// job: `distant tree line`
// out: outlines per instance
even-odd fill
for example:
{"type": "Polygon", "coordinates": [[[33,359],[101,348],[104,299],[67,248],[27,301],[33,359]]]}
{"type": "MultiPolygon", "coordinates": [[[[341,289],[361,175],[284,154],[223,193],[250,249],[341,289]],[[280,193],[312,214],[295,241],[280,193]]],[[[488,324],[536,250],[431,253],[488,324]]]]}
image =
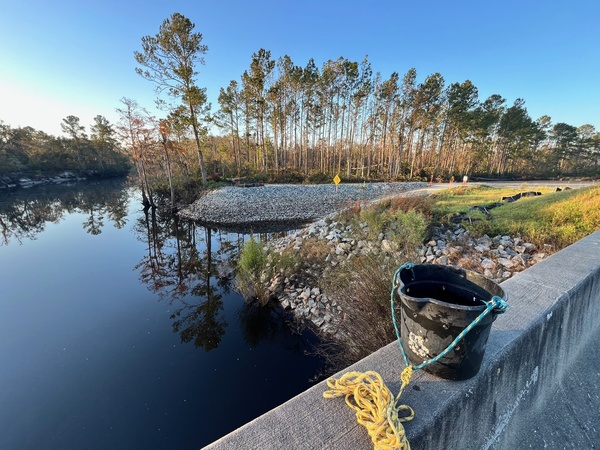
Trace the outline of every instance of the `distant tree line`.
{"type": "Polygon", "coordinates": [[[121,151],[115,130],[105,117],[99,115],[94,118],[94,124],[90,127],[91,134],[89,138],[85,131],[85,127],[81,125],[78,117],[71,115],[62,120],[61,127],[67,137],[56,137],[30,127],[14,128],[0,121],[0,174],[39,173],[57,173],[63,171],[69,171],[102,177],[108,177],[127,174],[130,169],[129,157],[121,151]]]}
{"type": "Polygon", "coordinates": [[[62,128],[67,137],[54,137],[28,127],[14,129],[0,122],[0,174],[28,170],[85,170],[108,174],[124,172],[130,161],[139,176],[145,204],[152,205],[156,190],[169,190],[173,208],[178,187],[193,185],[199,180],[203,185],[220,178],[251,177],[279,181],[329,181],[336,173],[346,180],[394,180],[460,177],[464,175],[486,177],[549,177],[569,175],[600,176],[600,133],[591,125],[574,126],[566,123],[553,123],[548,115],[532,120],[521,98],[511,105],[498,93],[481,100],[476,86],[468,80],[447,85],[442,75],[436,72],[419,82],[414,67],[402,76],[395,71],[387,78],[374,72],[367,57],[359,63],[342,57],[327,61],[319,68],[312,58],[304,67],[296,65],[288,55],[275,59],[264,48],[253,54],[248,69],[218,92],[219,109],[213,115],[205,89],[197,85],[198,70],[208,49],[202,42],[202,34],[194,32],[194,23],[177,12],[163,21],[156,35],[142,37],[142,52],[134,51],[138,74],[154,83],[163,118],[155,118],[134,100],[122,98],[115,127],[102,116],[96,116],[89,138],[75,115],[63,119],[62,128]]]}
{"type": "Polygon", "coordinates": [[[371,179],[387,180],[474,175],[492,177],[522,176],[599,175],[600,135],[592,125],[574,126],[564,123],[553,124],[549,116],[531,119],[521,98],[510,105],[498,93],[480,100],[477,87],[468,80],[447,85],[442,75],[436,72],[419,82],[414,67],[402,76],[395,72],[386,79],[374,72],[366,56],[361,63],[341,58],[326,61],[320,69],[312,58],[304,67],[295,64],[288,55],[275,59],[263,48],[252,55],[249,68],[219,91],[217,113],[211,114],[205,89],[197,86],[198,66],[204,63],[203,56],[208,50],[190,19],[176,13],[163,21],[156,35],[142,37],[142,52],[134,52],[139,74],[155,84],[158,100],[167,114],[163,120],[154,120],[154,138],[146,136],[144,145],[130,133],[128,141],[140,164],[150,167],[158,160],[142,157],[153,142],[158,146],[159,161],[172,186],[174,177],[187,179],[195,172],[201,174],[203,184],[210,177],[223,176],[234,177],[249,176],[281,181],[330,180],[336,173],[346,180],[371,179]],[[221,136],[210,136],[210,127],[221,130],[221,136]],[[172,105],[161,96],[166,92],[172,105]]]}
{"type": "Polygon", "coordinates": [[[510,106],[502,96],[496,94],[482,100],[475,85],[469,80],[446,85],[442,74],[434,73],[418,83],[416,70],[412,68],[403,77],[394,71],[386,80],[378,73],[374,74],[367,57],[360,63],[343,58],[326,61],[320,69],[311,58],[305,67],[296,66],[288,55],[273,60],[269,51],[262,49],[252,55],[250,66],[238,81],[232,80],[226,88],[221,88],[219,98],[220,109],[214,120],[228,136],[227,150],[238,174],[249,168],[264,174],[294,171],[307,177],[313,174],[339,175],[348,178],[400,179],[434,175],[448,178],[454,175],[507,176],[554,176],[560,174],[599,174],[600,135],[592,125],[574,126],[563,123],[553,124],[547,115],[534,120],[528,114],[524,100],[518,99],[510,106]]]}

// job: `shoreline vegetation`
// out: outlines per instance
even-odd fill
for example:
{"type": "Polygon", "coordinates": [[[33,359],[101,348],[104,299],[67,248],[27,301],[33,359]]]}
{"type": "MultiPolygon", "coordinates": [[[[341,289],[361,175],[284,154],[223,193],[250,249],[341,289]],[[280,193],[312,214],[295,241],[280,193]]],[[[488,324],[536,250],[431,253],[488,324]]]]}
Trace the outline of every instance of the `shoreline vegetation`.
{"type": "MultiPolygon", "coordinates": [[[[317,329],[324,341],[315,351],[325,357],[327,364],[323,371],[328,374],[347,366],[395,339],[389,313],[389,291],[394,270],[405,262],[453,265],[476,271],[497,282],[501,282],[596,230],[600,228],[600,187],[588,187],[558,192],[550,187],[535,188],[541,195],[520,197],[518,201],[510,201],[518,192],[513,188],[491,188],[486,186],[460,187],[430,195],[401,195],[374,203],[358,202],[272,242],[253,236],[244,244],[236,271],[236,287],[248,301],[283,309],[293,314],[299,327],[308,326],[317,329]],[[492,201],[499,205],[484,213],[479,206],[489,205],[492,201]]],[[[531,192],[525,183],[520,192],[531,192]]]]}
{"type": "Polygon", "coordinates": [[[30,187],[41,184],[59,184],[90,179],[102,179],[127,176],[132,166],[130,157],[122,151],[112,125],[102,116],[96,116],[90,130],[92,135],[88,136],[76,116],[67,116],[61,123],[62,128],[67,137],[56,137],[34,129],[32,127],[12,128],[0,121],[0,188],[30,187]]]}

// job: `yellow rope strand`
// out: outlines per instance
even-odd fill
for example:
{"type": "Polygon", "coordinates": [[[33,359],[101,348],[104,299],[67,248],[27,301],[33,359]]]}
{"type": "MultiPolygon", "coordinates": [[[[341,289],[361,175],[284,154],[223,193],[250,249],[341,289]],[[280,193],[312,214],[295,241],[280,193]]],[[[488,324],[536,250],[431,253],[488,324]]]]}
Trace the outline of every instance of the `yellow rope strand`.
{"type": "Polygon", "coordinates": [[[412,374],[412,365],[402,371],[401,380],[402,384],[398,394],[395,399],[390,391],[384,383],[380,374],[370,371],[364,373],[356,372],[348,372],[338,379],[331,378],[327,380],[327,384],[330,389],[323,394],[325,398],[345,397],[346,404],[355,411],[358,423],[366,428],[372,440],[375,450],[410,450],[410,446],[401,422],[412,420],[414,414],[413,409],[406,405],[397,405],[404,388],[409,384],[412,374]],[[399,416],[400,411],[403,415],[399,416]]]}

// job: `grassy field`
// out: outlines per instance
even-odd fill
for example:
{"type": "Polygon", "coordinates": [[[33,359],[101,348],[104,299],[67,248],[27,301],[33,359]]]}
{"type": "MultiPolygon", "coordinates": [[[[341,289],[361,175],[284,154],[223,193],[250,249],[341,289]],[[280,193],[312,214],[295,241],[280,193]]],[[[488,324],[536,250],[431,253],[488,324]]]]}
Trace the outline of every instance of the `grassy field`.
{"type": "Polygon", "coordinates": [[[600,228],[600,187],[591,187],[555,192],[553,188],[538,187],[532,188],[525,185],[518,189],[500,189],[483,186],[463,188],[462,187],[440,193],[434,197],[434,212],[436,221],[449,222],[454,215],[463,214],[465,218],[463,225],[475,235],[504,235],[517,236],[539,245],[550,244],[557,250],[573,243],[600,228]],[[512,203],[502,202],[500,198],[528,191],[542,192],[542,196],[524,197],[512,203]],[[472,206],[486,206],[497,202],[503,205],[492,209],[486,214],[477,209],[471,210],[472,206]]]}

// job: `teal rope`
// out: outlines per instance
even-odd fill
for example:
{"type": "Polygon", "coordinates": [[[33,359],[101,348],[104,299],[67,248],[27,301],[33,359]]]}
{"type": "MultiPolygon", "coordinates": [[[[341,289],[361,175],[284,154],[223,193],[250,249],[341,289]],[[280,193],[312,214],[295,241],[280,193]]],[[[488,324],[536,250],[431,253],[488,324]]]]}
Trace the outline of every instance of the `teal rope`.
{"type": "MultiPolygon", "coordinates": [[[[486,303],[486,307],[477,318],[462,331],[443,351],[433,358],[425,361],[417,366],[413,366],[413,370],[421,369],[437,362],[444,357],[455,348],[458,343],[463,339],[465,335],[481,322],[491,311],[495,310],[500,314],[505,312],[509,306],[507,302],[498,296],[493,296],[489,302],[483,301],[486,303]]],[[[390,296],[390,300],[393,323],[400,349],[406,366],[411,366],[402,344],[396,316],[394,300],[396,291],[399,284],[398,279],[401,272],[406,269],[410,270],[415,266],[411,263],[405,263],[395,271],[392,283],[392,288],[390,296]]]]}
{"type": "Polygon", "coordinates": [[[399,267],[394,274],[392,282],[392,288],[390,296],[391,309],[392,315],[393,324],[404,362],[407,367],[411,365],[410,364],[408,358],[401,342],[400,332],[398,326],[394,301],[396,291],[398,287],[398,279],[400,272],[406,269],[411,269],[415,266],[411,263],[406,263],[399,267]]]}

